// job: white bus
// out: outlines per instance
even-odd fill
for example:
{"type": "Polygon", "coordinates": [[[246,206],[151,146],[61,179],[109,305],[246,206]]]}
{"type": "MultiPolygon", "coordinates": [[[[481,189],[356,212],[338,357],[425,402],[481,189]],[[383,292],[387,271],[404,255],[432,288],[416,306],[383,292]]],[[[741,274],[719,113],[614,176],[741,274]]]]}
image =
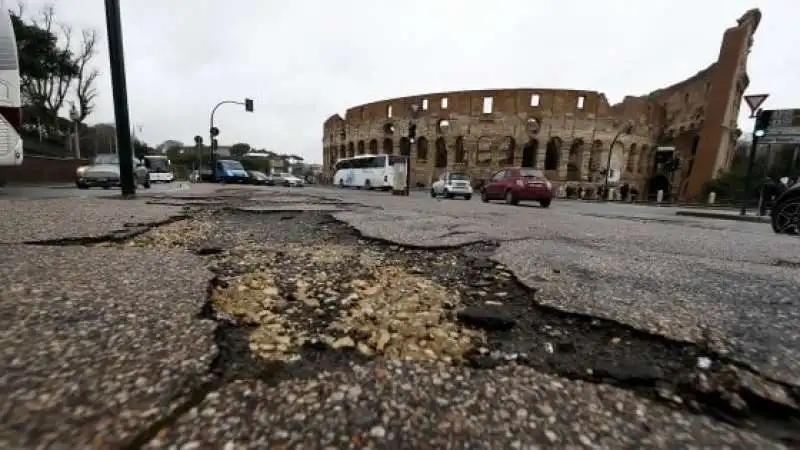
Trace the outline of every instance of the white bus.
{"type": "Polygon", "coordinates": [[[401,156],[389,155],[360,155],[354,157],[341,159],[337,162],[334,168],[333,184],[340,187],[354,187],[368,189],[392,189],[394,182],[394,163],[405,159],[401,156]]]}
{"type": "Polygon", "coordinates": [[[9,9],[10,1],[0,0],[0,7],[3,15],[0,19],[0,166],[20,166],[23,161],[23,144],[20,132],[22,121],[21,94],[20,77],[17,46],[9,9]]]}
{"type": "Polygon", "coordinates": [[[174,175],[171,166],[170,160],[164,155],[145,155],[144,157],[146,166],[149,172],[151,182],[162,182],[171,183],[174,179],[174,175]]]}

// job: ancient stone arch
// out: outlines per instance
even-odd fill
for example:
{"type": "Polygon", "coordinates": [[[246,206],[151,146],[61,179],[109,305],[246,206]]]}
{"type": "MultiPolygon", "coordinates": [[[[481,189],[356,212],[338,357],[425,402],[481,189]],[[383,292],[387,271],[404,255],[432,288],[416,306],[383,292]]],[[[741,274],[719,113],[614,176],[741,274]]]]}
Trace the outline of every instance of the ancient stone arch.
{"type": "Polygon", "coordinates": [[[502,138],[498,147],[499,158],[498,158],[500,166],[501,165],[509,166],[514,164],[514,160],[516,148],[516,142],[514,138],[510,136],[505,136],[507,137],[502,138]]]}
{"type": "Polygon", "coordinates": [[[478,139],[477,145],[476,160],[476,165],[490,165],[492,160],[491,147],[491,138],[483,136],[478,139]]]}
{"type": "Polygon", "coordinates": [[[455,141],[455,153],[454,157],[455,163],[467,163],[467,157],[463,137],[458,136],[455,141]]]}
{"type": "Polygon", "coordinates": [[[389,155],[393,154],[393,142],[391,138],[385,138],[383,141],[382,148],[382,152],[385,154],[389,155]]]}
{"type": "Polygon", "coordinates": [[[375,155],[379,154],[378,153],[378,141],[375,139],[373,139],[369,141],[369,153],[375,155]]]}
{"type": "Polygon", "coordinates": [[[428,141],[426,137],[421,137],[417,140],[416,159],[420,161],[426,161],[428,158],[428,141]]]}
{"type": "Polygon", "coordinates": [[[438,137],[435,142],[435,168],[446,168],[448,164],[448,155],[446,143],[444,137],[438,137]]]}
{"type": "Polygon", "coordinates": [[[521,166],[534,168],[536,165],[536,160],[539,144],[537,139],[531,138],[525,145],[522,150],[522,159],[521,166]]]}
{"type": "Polygon", "coordinates": [[[363,140],[359,140],[357,144],[357,149],[358,155],[364,155],[365,153],[365,144],[363,140]]]}
{"type": "Polygon", "coordinates": [[[351,140],[348,145],[348,157],[352,157],[355,156],[355,147],[353,142],[351,140]]]}
{"type": "Polygon", "coordinates": [[[579,138],[574,140],[570,147],[568,155],[567,172],[567,179],[570,181],[580,181],[581,177],[580,174],[583,158],[583,151],[584,143],[583,139],[579,138]]]}
{"type": "Polygon", "coordinates": [[[339,148],[339,158],[345,158],[347,154],[347,148],[345,144],[341,144],[339,148]]]}
{"type": "Polygon", "coordinates": [[[548,141],[546,149],[545,160],[545,170],[557,170],[560,158],[560,150],[562,143],[561,137],[554,136],[548,141]]]}

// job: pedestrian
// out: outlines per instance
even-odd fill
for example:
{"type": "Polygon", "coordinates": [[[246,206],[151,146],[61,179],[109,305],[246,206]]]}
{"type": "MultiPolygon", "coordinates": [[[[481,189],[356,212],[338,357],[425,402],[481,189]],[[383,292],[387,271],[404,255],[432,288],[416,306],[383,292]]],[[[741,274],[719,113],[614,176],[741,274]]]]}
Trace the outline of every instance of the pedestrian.
{"type": "Polygon", "coordinates": [[[767,177],[763,183],[761,189],[760,202],[759,215],[764,216],[768,207],[772,208],[771,207],[772,202],[779,193],[780,187],[771,178],[767,177]]]}
{"type": "Polygon", "coordinates": [[[628,195],[630,191],[630,187],[628,183],[624,183],[621,187],[620,189],[621,199],[623,201],[628,201],[628,195]]]}

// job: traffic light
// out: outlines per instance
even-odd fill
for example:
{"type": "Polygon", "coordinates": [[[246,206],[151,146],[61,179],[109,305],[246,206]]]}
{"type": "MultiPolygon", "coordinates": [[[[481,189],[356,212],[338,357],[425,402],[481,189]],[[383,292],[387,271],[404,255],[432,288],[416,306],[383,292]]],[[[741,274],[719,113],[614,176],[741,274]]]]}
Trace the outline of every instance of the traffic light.
{"type": "Polygon", "coordinates": [[[254,110],[254,103],[252,99],[246,98],[245,99],[245,110],[248,112],[253,112],[254,110]]]}
{"type": "Polygon", "coordinates": [[[768,129],[770,127],[774,110],[760,110],[756,117],[754,129],[754,137],[762,137],[768,129]]]}
{"type": "Polygon", "coordinates": [[[409,140],[413,142],[414,139],[416,135],[416,127],[417,127],[415,123],[410,123],[408,129],[408,136],[409,140]]]}
{"type": "Polygon", "coordinates": [[[219,129],[216,127],[211,127],[210,132],[211,137],[217,137],[219,134],[219,129]]]}

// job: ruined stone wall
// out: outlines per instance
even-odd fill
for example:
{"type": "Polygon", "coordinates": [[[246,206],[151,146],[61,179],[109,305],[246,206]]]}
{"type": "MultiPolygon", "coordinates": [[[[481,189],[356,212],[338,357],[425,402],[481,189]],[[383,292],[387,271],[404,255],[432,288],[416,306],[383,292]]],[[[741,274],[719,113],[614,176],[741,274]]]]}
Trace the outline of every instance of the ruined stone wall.
{"type": "Polygon", "coordinates": [[[323,136],[325,161],[328,166],[338,158],[369,153],[387,153],[400,154],[411,118],[411,104],[415,101],[428,107],[419,112],[414,120],[417,125],[417,141],[411,150],[413,183],[427,184],[446,168],[466,170],[474,177],[484,177],[503,166],[516,165],[532,166],[545,170],[550,179],[559,182],[591,183],[599,180],[598,171],[605,166],[610,145],[623,122],[629,119],[635,122],[633,133],[620,137],[612,154],[612,168],[623,171],[623,180],[639,182],[644,171],[639,155],[649,153],[653,129],[648,126],[647,103],[633,104],[618,112],[613,111],[602,94],[591,91],[536,89],[499,90],[448,92],[386,100],[350,108],[344,119],[335,115],[325,122],[323,136]],[[491,98],[492,110],[484,114],[484,100],[491,98]],[[539,125],[535,128],[530,125],[531,118],[539,125]]]}

